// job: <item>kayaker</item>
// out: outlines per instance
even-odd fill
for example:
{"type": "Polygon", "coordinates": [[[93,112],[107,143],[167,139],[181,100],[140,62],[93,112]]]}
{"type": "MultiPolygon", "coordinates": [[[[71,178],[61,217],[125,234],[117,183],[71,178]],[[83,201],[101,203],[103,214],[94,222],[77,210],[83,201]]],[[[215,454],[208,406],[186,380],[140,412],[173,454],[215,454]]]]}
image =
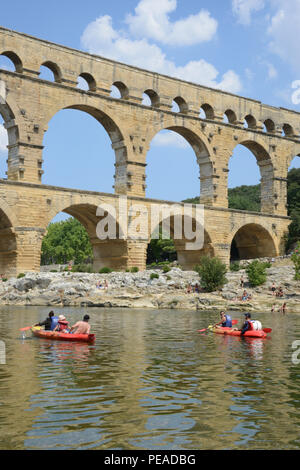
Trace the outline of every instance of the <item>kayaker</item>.
{"type": "Polygon", "coordinates": [[[232,320],[230,315],[225,314],[225,311],[221,311],[220,314],[221,321],[215,325],[216,328],[225,327],[233,328],[232,327],[232,320]]]}
{"type": "Polygon", "coordinates": [[[54,329],[56,326],[58,321],[58,317],[56,316],[55,315],[53,311],[50,311],[47,318],[42,322],[36,324],[35,326],[44,326],[45,328],[45,330],[54,330],[54,329]]]}
{"type": "Polygon", "coordinates": [[[89,315],[84,315],[83,320],[81,321],[76,322],[71,328],[70,331],[70,333],[83,334],[88,334],[90,333],[90,329],[91,327],[88,322],[90,318],[89,315]]]}
{"type": "Polygon", "coordinates": [[[57,324],[53,331],[56,331],[62,333],[68,333],[70,332],[69,327],[69,323],[66,319],[64,315],[59,315],[57,324]]]}
{"type": "Polygon", "coordinates": [[[257,320],[251,320],[251,314],[249,313],[245,313],[245,321],[241,329],[236,329],[236,331],[241,331],[241,335],[245,335],[243,334],[247,331],[256,330],[261,330],[262,328],[261,322],[257,320]]]}

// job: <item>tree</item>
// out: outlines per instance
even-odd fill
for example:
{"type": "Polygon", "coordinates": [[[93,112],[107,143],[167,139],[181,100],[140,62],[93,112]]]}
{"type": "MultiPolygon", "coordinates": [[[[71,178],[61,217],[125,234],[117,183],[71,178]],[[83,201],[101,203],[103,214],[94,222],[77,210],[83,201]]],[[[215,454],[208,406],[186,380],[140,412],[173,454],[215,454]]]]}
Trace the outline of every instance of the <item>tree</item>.
{"type": "Polygon", "coordinates": [[[198,273],[201,281],[201,285],[205,291],[210,292],[220,289],[225,285],[227,281],[226,276],[227,269],[225,264],[221,262],[221,260],[217,258],[211,258],[208,256],[203,256],[201,259],[200,264],[195,267],[195,269],[198,273]]]}
{"type": "Polygon", "coordinates": [[[293,264],[294,262],[295,272],[295,280],[300,280],[300,242],[298,242],[297,246],[293,253],[291,257],[293,264]]]}
{"type": "Polygon", "coordinates": [[[87,232],[77,219],[71,217],[64,221],[49,224],[47,233],[42,242],[42,247],[41,264],[65,264],[70,261],[73,260],[75,264],[78,264],[92,260],[93,253],[87,232]]]}
{"type": "Polygon", "coordinates": [[[258,286],[266,282],[267,276],[266,270],[267,264],[267,263],[257,261],[259,260],[254,260],[253,262],[249,264],[246,268],[246,272],[248,276],[249,281],[252,286],[258,286]]]}

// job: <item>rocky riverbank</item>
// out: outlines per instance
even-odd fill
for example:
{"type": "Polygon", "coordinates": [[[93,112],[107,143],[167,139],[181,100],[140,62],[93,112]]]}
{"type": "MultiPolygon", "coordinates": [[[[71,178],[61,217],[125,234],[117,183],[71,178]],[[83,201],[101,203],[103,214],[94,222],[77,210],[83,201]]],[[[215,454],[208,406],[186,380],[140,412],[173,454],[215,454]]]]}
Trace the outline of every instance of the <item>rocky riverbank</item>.
{"type": "Polygon", "coordinates": [[[109,274],[70,273],[65,272],[59,273],[46,272],[42,273],[27,273],[25,277],[19,279],[12,278],[0,283],[0,305],[43,306],[55,307],[70,306],[137,308],[212,310],[224,309],[242,311],[270,311],[272,305],[276,304],[276,311],[286,301],[289,312],[300,312],[300,282],[294,280],[294,268],[288,260],[278,260],[267,270],[268,278],[265,284],[256,288],[251,288],[248,284],[245,270],[227,273],[228,282],[221,291],[212,293],[195,292],[195,287],[200,284],[198,274],[193,271],[184,271],[175,267],[165,274],[162,270],[151,270],[135,273],[114,272],[109,274]],[[276,298],[269,289],[274,281],[277,287],[282,286],[284,294],[283,298],[276,298]],[[240,285],[241,275],[245,281],[244,287],[251,296],[251,300],[245,301],[240,300],[243,290],[240,285]],[[192,292],[187,292],[187,285],[192,286],[192,292]],[[153,274],[157,274],[159,278],[153,278],[153,274]]]}

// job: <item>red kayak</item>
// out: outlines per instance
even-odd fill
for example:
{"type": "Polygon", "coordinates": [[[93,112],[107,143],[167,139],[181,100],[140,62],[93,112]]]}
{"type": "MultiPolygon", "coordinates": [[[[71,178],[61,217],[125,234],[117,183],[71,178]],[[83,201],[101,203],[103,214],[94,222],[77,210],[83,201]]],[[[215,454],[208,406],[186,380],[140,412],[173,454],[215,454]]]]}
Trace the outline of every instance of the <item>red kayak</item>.
{"type": "Polygon", "coordinates": [[[242,336],[240,331],[235,331],[230,328],[226,327],[222,327],[218,328],[212,328],[212,331],[217,334],[220,334],[234,336],[240,336],[256,338],[266,338],[267,334],[262,330],[254,330],[246,331],[242,336]]]}
{"type": "Polygon", "coordinates": [[[44,330],[39,327],[33,327],[31,330],[34,336],[47,339],[54,340],[67,341],[80,342],[93,343],[95,340],[95,335],[93,334],[89,334],[63,333],[45,330],[44,330]]]}

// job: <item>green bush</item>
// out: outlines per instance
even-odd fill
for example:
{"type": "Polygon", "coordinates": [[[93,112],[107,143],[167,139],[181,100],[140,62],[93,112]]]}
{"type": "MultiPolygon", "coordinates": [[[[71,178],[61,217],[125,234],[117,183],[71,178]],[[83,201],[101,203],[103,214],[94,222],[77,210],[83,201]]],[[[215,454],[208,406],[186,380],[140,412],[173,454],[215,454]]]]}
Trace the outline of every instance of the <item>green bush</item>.
{"type": "Polygon", "coordinates": [[[8,279],[9,278],[2,278],[2,282],[6,282],[8,279]]]}
{"type": "Polygon", "coordinates": [[[19,273],[17,277],[19,279],[25,277],[25,274],[23,273],[19,273]]]}
{"type": "Polygon", "coordinates": [[[198,272],[201,281],[201,285],[205,291],[210,292],[220,289],[224,286],[227,281],[226,276],[227,269],[225,264],[221,260],[217,258],[211,258],[207,256],[203,256],[201,259],[200,264],[195,267],[195,271],[198,272]]]}
{"type": "Polygon", "coordinates": [[[72,272],[92,273],[93,272],[93,268],[92,264],[80,263],[80,264],[72,266],[72,272]]]}
{"type": "Polygon", "coordinates": [[[257,260],[255,260],[246,267],[246,272],[248,276],[249,281],[252,286],[258,286],[265,283],[267,279],[266,269],[266,263],[261,262],[257,260]]]}
{"type": "Polygon", "coordinates": [[[132,267],[130,270],[131,273],[137,273],[139,270],[139,268],[137,267],[132,267]]]}
{"type": "Polygon", "coordinates": [[[293,253],[291,257],[291,259],[294,265],[295,269],[295,280],[300,280],[300,242],[298,242],[297,246],[293,253]]]}
{"type": "Polygon", "coordinates": [[[235,272],[239,271],[240,269],[240,265],[238,261],[236,261],[230,264],[230,271],[235,272]]]}
{"type": "Polygon", "coordinates": [[[150,278],[151,280],[155,279],[159,279],[159,275],[156,273],[152,273],[150,274],[150,278]]]}
{"type": "Polygon", "coordinates": [[[104,267],[100,269],[99,272],[101,274],[107,274],[112,272],[112,269],[108,267],[104,267]]]}
{"type": "Polygon", "coordinates": [[[168,265],[164,265],[162,269],[164,273],[166,273],[170,271],[170,267],[168,265]]]}

